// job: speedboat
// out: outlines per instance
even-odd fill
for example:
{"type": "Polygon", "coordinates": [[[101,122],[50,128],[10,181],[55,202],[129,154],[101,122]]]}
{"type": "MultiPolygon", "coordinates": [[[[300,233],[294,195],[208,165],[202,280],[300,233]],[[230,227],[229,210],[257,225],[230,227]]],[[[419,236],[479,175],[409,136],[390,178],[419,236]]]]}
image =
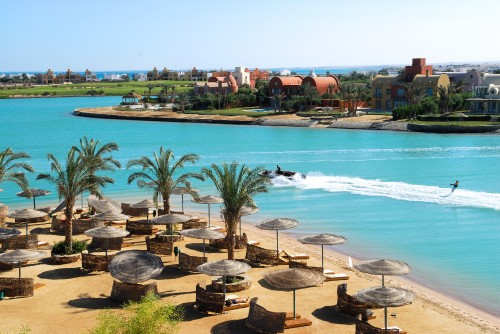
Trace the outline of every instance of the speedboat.
{"type": "Polygon", "coordinates": [[[259,171],[259,175],[267,177],[273,179],[271,178],[280,177],[278,176],[284,177],[290,180],[294,179],[295,175],[300,175],[301,178],[306,178],[306,176],[298,172],[293,171],[279,170],[264,170],[260,172],[259,171]]]}

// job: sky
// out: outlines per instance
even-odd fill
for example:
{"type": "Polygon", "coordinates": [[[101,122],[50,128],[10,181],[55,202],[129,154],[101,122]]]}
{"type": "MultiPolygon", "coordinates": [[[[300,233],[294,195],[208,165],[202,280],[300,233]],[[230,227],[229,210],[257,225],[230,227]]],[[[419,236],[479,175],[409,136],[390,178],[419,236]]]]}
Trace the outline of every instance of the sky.
{"type": "Polygon", "coordinates": [[[500,45],[494,25],[500,12],[500,0],[426,0],[412,1],[390,0],[255,0],[251,1],[225,0],[144,0],[140,1],[118,0],[15,0],[2,3],[2,33],[0,39],[0,72],[62,70],[82,71],[87,68],[93,71],[148,70],[153,68],[188,69],[195,67],[202,69],[228,69],[240,66],[251,68],[342,67],[370,65],[409,64],[412,58],[425,57],[429,64],[449,63],[500,62],[500,45]]]}

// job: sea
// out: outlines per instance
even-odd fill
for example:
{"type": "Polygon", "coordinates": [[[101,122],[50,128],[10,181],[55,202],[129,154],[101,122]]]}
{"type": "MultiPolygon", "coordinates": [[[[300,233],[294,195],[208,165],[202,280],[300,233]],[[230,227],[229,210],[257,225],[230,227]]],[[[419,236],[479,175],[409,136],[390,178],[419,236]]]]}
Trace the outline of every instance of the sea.
{"type": "MultiPolygon", "coordinates": [[[[75,108],[110,106],[120,103],[120,97],[73,97],[60,98],[0,99],[0,150],[10,147],[16,152],[28,152],[31,156],[30,162],[37,172],[29,176],[30,186],[50,190],[53,194],[37,198],[37,207],[50,205],[54,208],[60,200],[53,186],[43,181],[36,181],[36,174],[51,171],[47,156],[50,152],[63,161],[71,145],[77,145],[81,137],[95,138],[102,143],[116,142],[121,149],[113,156],[122,163],[122,168],[110,174],[116,181],[103,192],[114,200],[131,202],[149,198],[151,194],[138,189],[137,184],[127,184],[127,177],[137,169],[125,169],[127,162],[145,155],[151,157],[161,146],[173,150],[176,157],[195,152],[200,158],[196,164],[187,166],[184,172],[195,172],[212,164],[236,161],[247,166],[274,169],[278,163],[282,169],[296,171],[306,175],[305,179],[276,179],[267,192],[254,197],[260,212],[244,219],[253,223],[272,218],[285,217],[299,220],[298,227],[282,232],[294,236],[317,233],[335,233],[347,238],[346,244],[334,246],[334,250],[358,259],[397,259],[407,262],[412,268],[408,278],[437,291],[500,317],[500,135],[432,134],[380,131],[155,122],[96,119],[73,116],[75,108]],[[457,179],[461,185],[453,192],[450,186],[457,179]]],[[[0,201],[9,206],[10,210],[32,207],[32,200],[16,196],[20,189],[13,183],[5,182],[0,185],[0,201]]],[[[193,180],[193,186],[199,189],[201,195],[216,194],[214,186],[208,181],[204,182],[193,180]]],[[[187,209],[205,213],[208,206],[196,204],[184,197],[184,204],[187,209]]],[[[182,205],[180,196],[172,196],[172,205],[174,210],[182,205]]],[[[218,210],[212,206],[211,212],[216,214],[218,210]]]]}

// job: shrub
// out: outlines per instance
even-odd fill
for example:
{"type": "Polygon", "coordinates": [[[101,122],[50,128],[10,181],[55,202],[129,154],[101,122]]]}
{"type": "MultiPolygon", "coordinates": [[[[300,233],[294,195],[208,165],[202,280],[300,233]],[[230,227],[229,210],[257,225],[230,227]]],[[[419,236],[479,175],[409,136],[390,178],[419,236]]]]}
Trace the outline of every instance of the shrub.
{"type": "Polygon", "coordinates": [[[72,243],[72,249],[70,252],[66,247],[64,241],[56,242],[52,248],[51,253],[55,255],[68,255],[80,253],[86,249],[87,247],[87,242],[83,240],[82,241],[74,240],[73,238],[72,243]]]}
{"type": "Polygon", "coordinates": [[[160,301],[152,294],[148,294],[139,302],[131,302],[125,308],[126,312],[125,314],[113,312],[112,310],[103,310],[98,317],[99,322],[97,326],[88,331],[89,334],[140,334],[144,333],[153,334],[170,334],[178,332],[178,323],[182,320],[183,314],[183,309],[177,306],[160,301]]]}

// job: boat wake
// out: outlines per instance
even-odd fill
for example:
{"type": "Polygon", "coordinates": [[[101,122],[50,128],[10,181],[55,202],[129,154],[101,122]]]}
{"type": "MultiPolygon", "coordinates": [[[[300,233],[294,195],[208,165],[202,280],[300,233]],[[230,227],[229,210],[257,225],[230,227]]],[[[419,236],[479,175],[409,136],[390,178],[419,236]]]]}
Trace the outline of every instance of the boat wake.
{"type": "Polygon", "coordinates": [[[302,189],[314,189],[323,190],[329,192],[345,192],[358,195],[386,197],[398,200],[424,202],[442,205],[474,207],[500,210],[500,194],[474,191],[459,188],[452,192],[450,187],[442,187],[410,184],[402,182],[383,182],[383,181],[341,176],[326,176],[319,174],[308,174],[306,179],[296,178],[290,180],[283,178],[277,178],[273,180],[273,185],[280,187],[296,187],[302,189]]]}

